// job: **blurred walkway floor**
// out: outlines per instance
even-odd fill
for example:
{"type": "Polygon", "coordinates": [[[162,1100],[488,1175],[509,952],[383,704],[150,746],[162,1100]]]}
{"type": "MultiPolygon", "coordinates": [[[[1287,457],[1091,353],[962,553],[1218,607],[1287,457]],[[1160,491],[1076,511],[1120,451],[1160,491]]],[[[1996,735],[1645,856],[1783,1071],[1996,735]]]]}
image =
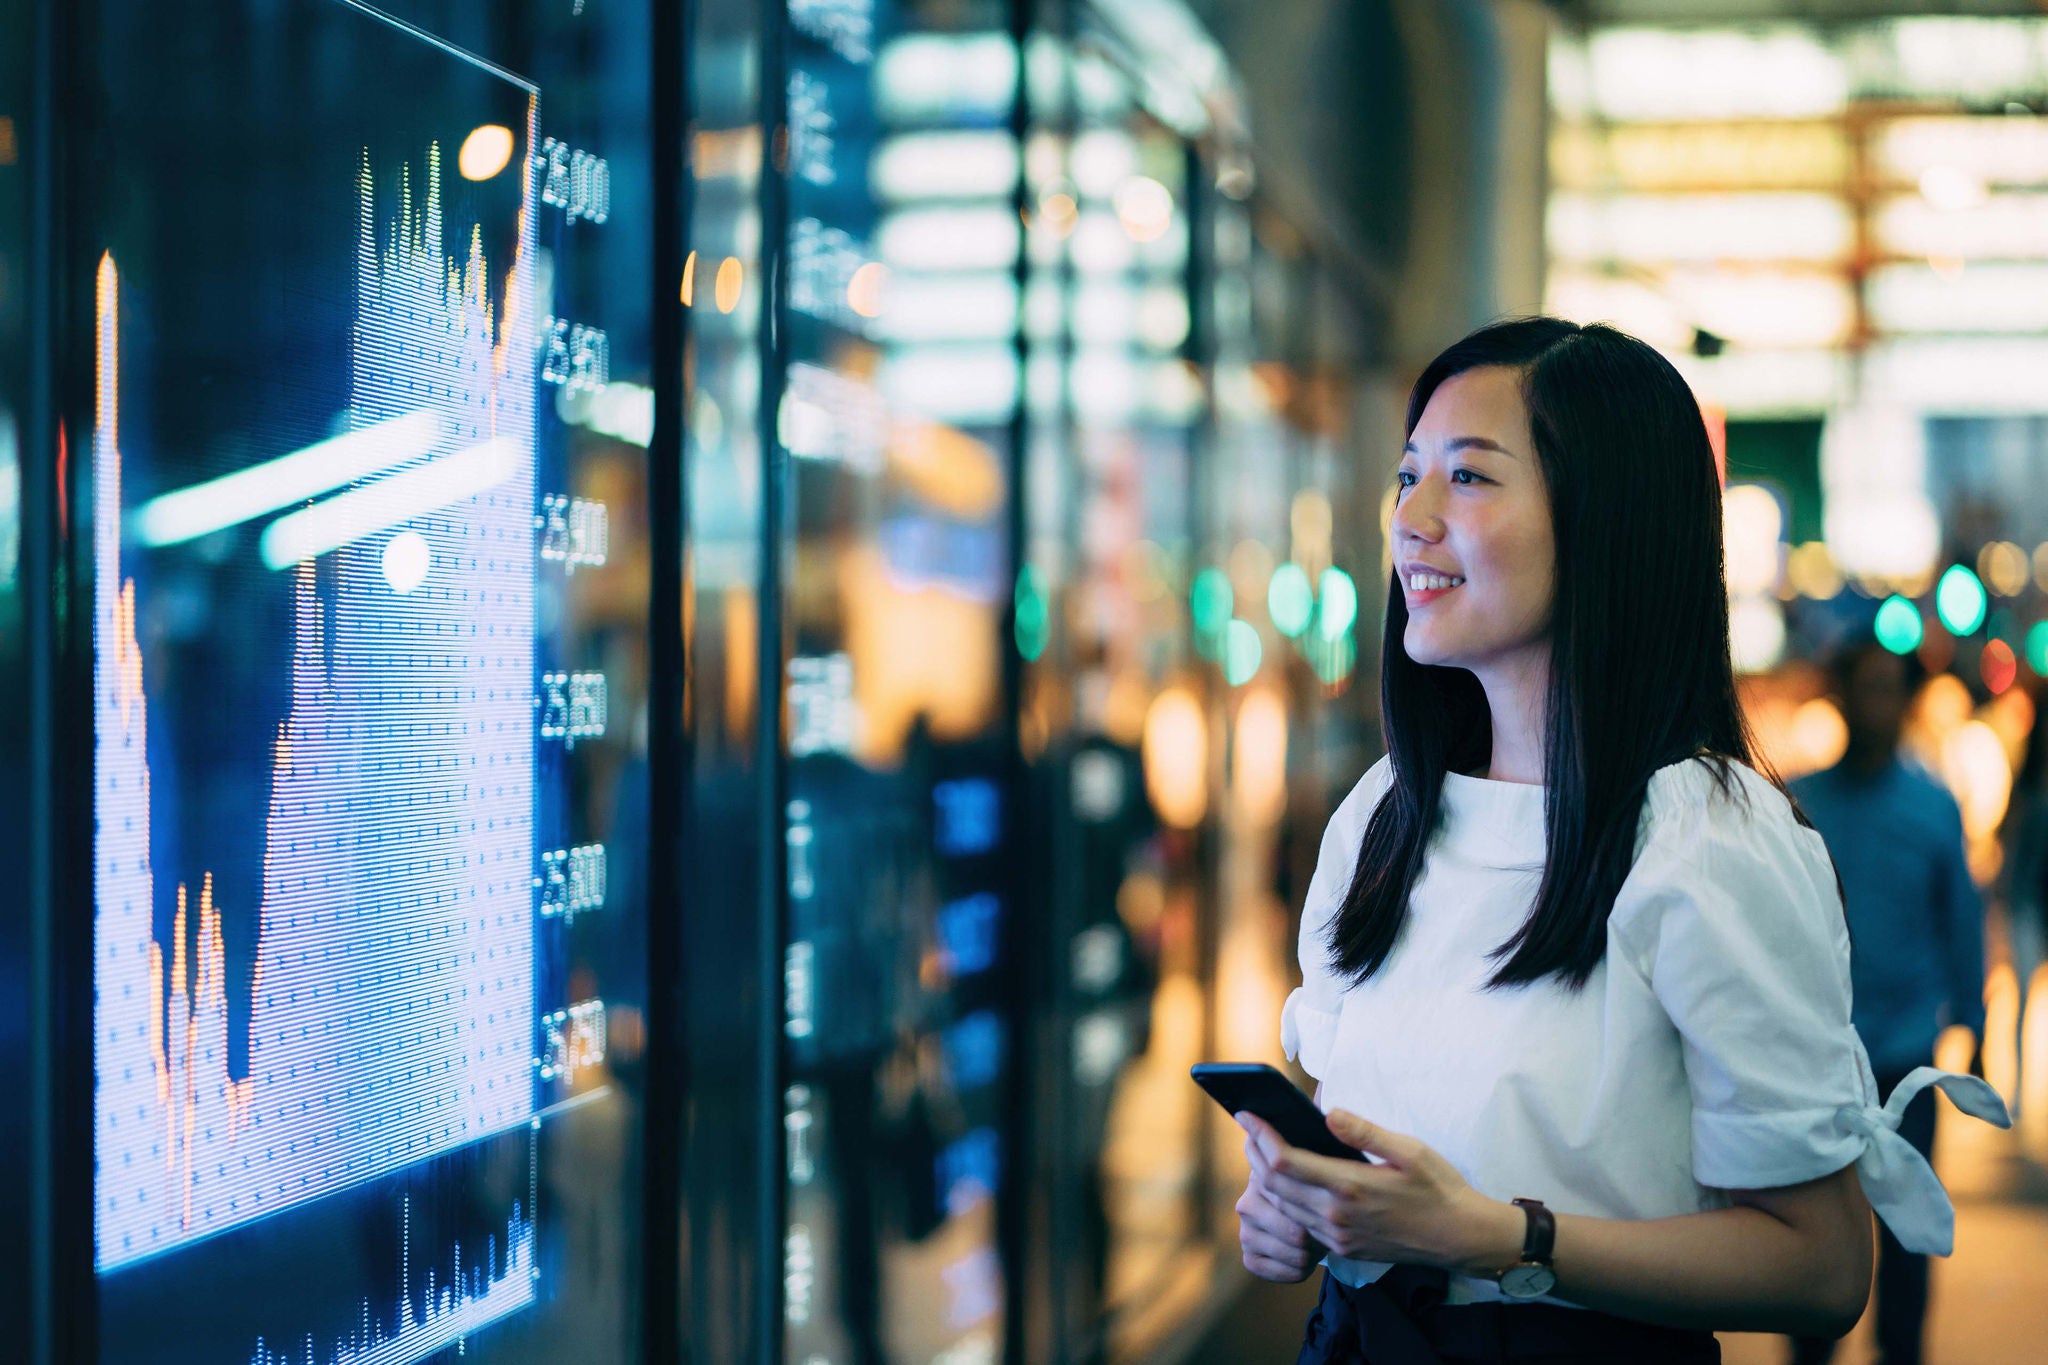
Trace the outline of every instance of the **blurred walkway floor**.
{"type": "MultiPolygon", "coordinates": [[[[1943,1104],[1936,1163],[1958,1206],[1955,1255],[1934,1265],[1926,1365],[2048,1365],[2048,1164],[2041,1163],[2041,1133],[2006,1134],[1962,1119],[1943,1104]],[[2021,1155],[2023,1141],[2035,1160],[2021,1155]]],[[[1291,1365],[1318,1288],[1314,1280],[1299,1286],[1249,1285],[1184,1365],[1291,1365]]],[[[1782,1337],[1725,1334],[1723,1365],[1782,1365],[1790,1356],[1782,1337]]],[[[1869,1313],[1836,1352],[1835,1365],[1869,1365],[1876,1359],[1869,1313]]]]}

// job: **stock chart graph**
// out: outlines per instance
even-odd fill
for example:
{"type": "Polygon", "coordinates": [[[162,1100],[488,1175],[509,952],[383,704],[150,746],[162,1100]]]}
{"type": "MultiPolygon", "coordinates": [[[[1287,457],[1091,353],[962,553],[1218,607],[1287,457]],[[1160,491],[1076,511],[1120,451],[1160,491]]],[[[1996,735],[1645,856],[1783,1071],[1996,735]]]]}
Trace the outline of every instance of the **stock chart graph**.
{"type": "MultiPolygon", "coordinates": [[[[582,815],[588,756],[605,752],[610,690],[573,630],[572,576],[603,572],[609,536],[604,504],[573,494],[572,438],[549,398],[602,392],[612,359],[593,280],[612,192],[605,160],[541,133],[539,85],[356,0],[297,0],[279,13],[305,37],[285,84],[299,93],[278,125],[264,79],[223,84],[243,106],[124,103],[110,116],[138,157],[108,177],[224,207],[260,184],[262,213],[120,218],[94,248],[90,438],[94,765],[94,1239],[104,1360],[394,1365],[476,1350],[482,1328],[518,1319],[493,1358],[552,1359],[555,1343],[616,1330],[618,1288],[595,1292],[580,1262],[615,1244],[629,1171],[607,1145],[623,1122],[608,1067],[606,1002],[589,963],[633,932],[607,905],[607,850],[582,815]]],[[[194,16],[152,12],[168,45],[194,16]]]]}

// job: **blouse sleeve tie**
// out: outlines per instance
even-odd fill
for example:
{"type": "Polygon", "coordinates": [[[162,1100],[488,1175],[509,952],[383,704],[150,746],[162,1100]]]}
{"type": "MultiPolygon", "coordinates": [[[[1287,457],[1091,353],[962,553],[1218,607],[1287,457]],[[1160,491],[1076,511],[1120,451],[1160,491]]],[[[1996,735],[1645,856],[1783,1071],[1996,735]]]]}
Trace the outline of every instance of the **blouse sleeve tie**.
{"type": "Polygon", "coordinates": [[[1282,1014],[1282,1047],[1288,1059],[1297,1060],[1310,1075],[1322,1079],[1327,1073],[1330,1053],[1338,1027],[1339,1015],[1310,1003],[1309,991],[1296,987],[1285,1003],[1282,1014]]]}
{"type": "Polygon", "coordinates": [[[1949,1255],[1953,1244],[1954,1214],[1952,1203],[1930,1165],[1898,1131],[1908,1104],[1930,1085],[1943,1090],[1961,1111],[2005,1129],[2012,1124],[2000,1094],[1983,1080],[1922,1065],[1901,1080],[1881,1109],[1874,1104],[1844,1105],[1837,1113],[1844,1128],[1866,1140],[1867,1146],[1855,1163],[1861,1185],[1871,1204],[1905,1249],[1918,1254],[1949,1255]]]}

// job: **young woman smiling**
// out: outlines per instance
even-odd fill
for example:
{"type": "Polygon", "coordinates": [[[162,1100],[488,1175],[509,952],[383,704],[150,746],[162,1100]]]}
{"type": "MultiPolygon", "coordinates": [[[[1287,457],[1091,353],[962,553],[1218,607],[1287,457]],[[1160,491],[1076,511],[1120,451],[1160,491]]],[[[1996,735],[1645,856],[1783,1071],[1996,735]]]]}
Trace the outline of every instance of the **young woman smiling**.
{"type": "Polygon", "coordinates": [[[1381,672],[1386,757],[1364,776],[1330,822],[1301,920],[1302,984],[1284,1008],[1283,1044],[1315,1078],[1332,1133],[1376,1160],[1344,1162],[1288,1147],[1264,1122],[1242,1114],[1252,1175],[1238,1206],[1244,1262],[1258,1276],[1291,1282],[1328,1267],[1300,1361],[1414,1365],[1443,1361],[1715,1361],[1714,1329],[1840,1335],[1858,1319],[1870,1285],[1872,1206],[1911,1250],[1949,1251],[1953,1211],[1931,1169],[1895,1131],[1907,1098],[1934,1083],[1966,1111],[2005,1124],[2004,1105],[1983,1081],[1922,1068],[1881,1107],[1849,1014],[1848,945],[1836,874],[1821,840],[1758,762],[1739,712],[1728,648],[1719,484],[1700,410],[1683,380],[1652,348],[1610,328],[1538,318],[1491,325],[1454,345],[1424,370],[1411,395],[1396,507],[1381,672]]]}

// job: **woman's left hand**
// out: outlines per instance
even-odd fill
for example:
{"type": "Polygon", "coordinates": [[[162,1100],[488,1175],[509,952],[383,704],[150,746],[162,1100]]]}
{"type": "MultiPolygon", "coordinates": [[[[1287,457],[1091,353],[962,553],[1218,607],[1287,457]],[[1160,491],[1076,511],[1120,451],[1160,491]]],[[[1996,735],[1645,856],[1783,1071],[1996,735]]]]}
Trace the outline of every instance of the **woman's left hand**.
{"type": "Polygon", "coordinates": [[[1381,1128],[1340,1109],[1327,1114],[1329,1130],[1344,1143],[1380,1160],[1372,1164],[1327,1157],[1292,1147],[1269,1125],[1249,1112],[1236,1116],[1249,1135],[1246,1147],[1254,1182],[1267,1199],[1336,1255],[1352,1259],[1444,1267],[1454,1270],[1502,1269],[1514,1263],[1521,1244],[1522,1215],[1514,1206],[1485,1198],[1447,1160],[1419,1140],[1381,1128]]]}

